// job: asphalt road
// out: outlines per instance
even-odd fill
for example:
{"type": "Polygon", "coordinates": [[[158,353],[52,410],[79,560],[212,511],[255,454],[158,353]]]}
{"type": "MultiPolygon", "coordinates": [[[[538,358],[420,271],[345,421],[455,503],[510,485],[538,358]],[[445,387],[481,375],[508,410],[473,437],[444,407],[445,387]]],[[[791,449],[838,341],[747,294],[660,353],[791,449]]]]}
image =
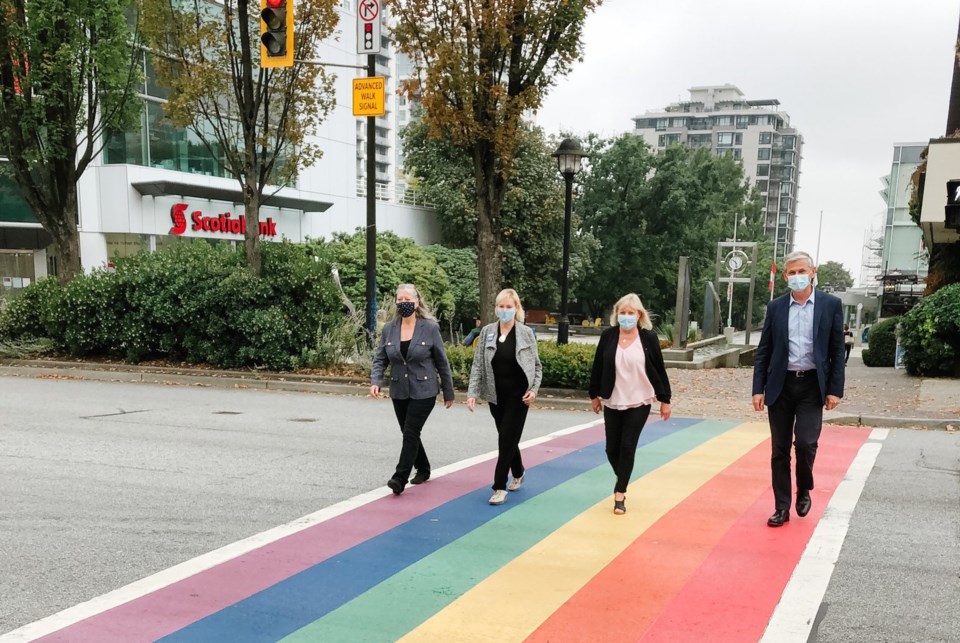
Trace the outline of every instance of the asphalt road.
{"type": "MultiPolygon", "coordinates": [[[[0,377],[0,634],[222,546],[384,485],[394,465],[401,441],[389,401],[276,392],[0,377]]],[[[856,508],[811,641],[960,641],[960,433],[894,430],[886,440],[856,508]]],[[[451,410],[438,406],[425,429],[425,443],[435,468],[495,449],[493,422],[485,406],[472,415],[459,403],[451,410]]],[[[525,440],[589,421],[596,417],[589,413],[536,410],[529,415],[525,440]]]]}
{"type": "MultiPolygon", "coordinates": [[[[390,400],[274,392],[0,377],[0,634],[222,546],[386,484],[400,449],[400,435],[390,400]]],[[[496,449],[494,422],[485,406],[472,413],[461,403],[448,410],[438,404],[424,430],[425,447],[434,468],[496,449]]],[[[524,440],[595,419],[592,413],[539,410],[528,415],[524,440]]]]}

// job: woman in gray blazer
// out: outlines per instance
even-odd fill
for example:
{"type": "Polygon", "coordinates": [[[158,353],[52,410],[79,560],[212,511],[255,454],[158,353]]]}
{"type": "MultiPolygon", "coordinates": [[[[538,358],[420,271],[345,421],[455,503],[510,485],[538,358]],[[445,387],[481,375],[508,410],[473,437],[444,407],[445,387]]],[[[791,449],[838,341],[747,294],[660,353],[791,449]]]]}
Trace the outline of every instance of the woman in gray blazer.
{"type": "Polygon", "coordinates": [[[439,327],[414,285],[402,284],[397,288],[395,316],[383,328],[379,344],[374,354],[370,392],[371,397],[379,398],[387,363],[391,368],[389,392],[403,436],[402,448],[395,472],[386,485],[397,495],[402,493],[409,478],[410,484],[420,484],[430,479],[430,465],[420,437],[423,426],[436,404],[438,392],[442,389],[445,407],[450,408],[455,397],[451,373],[439,327]],[[410,474],[415,466],[417,474],[410,480],[410,474]]]}
{"type": "Polygon", "coordinates": [[[498,441],[499,453],[494,475],[493,492],[489,502],[494,505],[504,504],[508,491],[517,491],[521,486],[525,475],[519,445],[529,406],[536,398],[542,378],[542,366],[539,358],[536,338],[532,329],[523,324],[524,314],[518,295],[514,289],[504,289],[496,297],[496,312],[498,321],[484,327],[479,336],[472,365],[467,404],[470,411],[474,410],[477,396],[487,401],[499,435],[498,441]],[[513,476],[508,487],[507,482],[508,470],[513,476]]]}

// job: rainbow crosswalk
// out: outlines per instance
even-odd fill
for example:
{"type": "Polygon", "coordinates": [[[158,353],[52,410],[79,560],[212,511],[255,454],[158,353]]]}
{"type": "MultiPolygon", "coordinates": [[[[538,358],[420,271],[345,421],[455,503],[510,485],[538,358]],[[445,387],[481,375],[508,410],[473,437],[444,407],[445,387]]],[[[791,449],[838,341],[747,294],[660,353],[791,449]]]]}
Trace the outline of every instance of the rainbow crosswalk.
{"type": "Polygon", "coordinates": [[[498,508],[487,504],[493,463],[485,459],[466,463],[396,497],[377,492],[313,520],[305,520],[243,548],[178,569],[88,607],[33,629],[42,641],[301,642],[332,641],[759,641],[827,504],[867,438],[870,430],[826,427],[821,438],[811,515],[776,530],[764,523],[773,506],[769,469],[769,434],[766,423],[675,419],[650,423],[642,433],[625,516],[612,514],[613,476],[604,454],[603,427],[599,423],[563,432],[524,446],[525,485],[498,508]]]}

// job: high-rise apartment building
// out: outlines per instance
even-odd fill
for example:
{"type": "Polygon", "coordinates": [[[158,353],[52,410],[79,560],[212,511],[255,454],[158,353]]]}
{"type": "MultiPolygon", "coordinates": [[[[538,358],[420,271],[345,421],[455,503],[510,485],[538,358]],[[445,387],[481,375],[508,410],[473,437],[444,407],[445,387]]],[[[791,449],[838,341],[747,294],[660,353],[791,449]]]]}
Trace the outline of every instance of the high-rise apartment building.
{"type": "Polygon", "coordinates": [[[776,99],[747,100],[739,88],[730,85],[691,87],[689,100],[672,104],[660,111],[649,111],[633,119],[635,123],[634,133],[642,137],[656,151],[672,145],[685,145],[692,148],[706,147],[718,154],[731,154],[743,163],[744,173],[751,183],[759,189],[764,203],[767,233],[777,246],[776,257],[782,257],[794,249],[798,186],[803,139],[801,134],[790,125],[789,117],[776,99]]]}

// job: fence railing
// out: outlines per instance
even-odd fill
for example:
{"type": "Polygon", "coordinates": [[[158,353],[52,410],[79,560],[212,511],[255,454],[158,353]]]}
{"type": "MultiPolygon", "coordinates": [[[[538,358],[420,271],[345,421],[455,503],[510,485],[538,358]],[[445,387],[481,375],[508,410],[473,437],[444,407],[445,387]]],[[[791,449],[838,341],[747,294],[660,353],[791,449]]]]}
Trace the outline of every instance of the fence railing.
{"type": "MultiPolygon", "coordinates": [[[[389,185],[376,182],[374,196],[376,200],[411,206],[430,208],[437,207],[432,203],[427,201],[418,189],[409,187],[403,188],[398,190],[389,185]]],[[[366,181],[363,177],[357,180],[356,189],[356,195],[359,197],[366,197],[366,181]]]]}

